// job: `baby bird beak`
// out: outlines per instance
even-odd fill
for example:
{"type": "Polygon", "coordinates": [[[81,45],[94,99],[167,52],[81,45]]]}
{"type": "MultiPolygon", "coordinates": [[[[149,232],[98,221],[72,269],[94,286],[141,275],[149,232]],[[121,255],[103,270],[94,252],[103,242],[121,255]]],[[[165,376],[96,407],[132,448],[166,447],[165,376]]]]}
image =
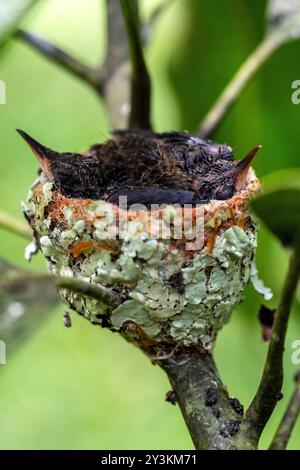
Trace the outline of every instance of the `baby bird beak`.
{"type": "Polygon", "coordinates": [[[244,184],[245,184],[249,169],[254,158],[257,153],[261,148],[263,146],[259,145],[258,145],[247,154],[245,158],[237,162],[236,169],[237,173],[236,184],[236,190],[239,191],[243,188],[244,184]]]}
{"type": "Polygon", "coordinates": [[[38,160],[45,174],[48,176],[52,175],[51,168],[51,161],[60,158],[60,154],[44,146],[38,142],[30,136],[25,132],[19,129],[15,129],[27,143],[38,160]]]}

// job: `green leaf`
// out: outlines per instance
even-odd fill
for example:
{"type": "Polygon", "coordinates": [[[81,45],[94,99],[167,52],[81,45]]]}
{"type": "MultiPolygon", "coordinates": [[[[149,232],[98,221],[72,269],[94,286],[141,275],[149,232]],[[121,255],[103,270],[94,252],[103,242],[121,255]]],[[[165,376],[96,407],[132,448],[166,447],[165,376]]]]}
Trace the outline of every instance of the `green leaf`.
{"type": "Polygon", "coordinates": [[[267,7],[268,34],[276,33],[280,33],[279,41],[281,45],[286,42],[300,38],[300,0],[269,0],[267,7]]]}
{"type": "Polygon", "coordinates": [[[50,282],[42,277],[39,279],[32,279],[28,278],[27,272],[19,269],[0,259],[0,340],[5,342],[9,351],[25,339],[43,324],[52,308],[56,306],[60,300],[55,284],[50,282]]]}
{"type": "Polygon", "coordinates": [[[19,23],[32,6],[34,6],[39,0],[0,0],[0,45],[12,34],[17,27],[19,23]]]}
{"type": "Polygon", "coordinates": [[[263,188],[265,192],[268,192],[281,189],[300,189],[300,167],[295,167],[293,168],[287,168],[276,171],[264,176],[262,179],[263,183],[263,188]]]}
{"type": "Polygon", "coordinates": [[[300,245],[300,189],[291,189],[279,189],[262,194],[252,201],[251,205],[253,209],[259,217],[273,233],[275,235],[279,238],[284,245],[291,246],[300,245]]]}

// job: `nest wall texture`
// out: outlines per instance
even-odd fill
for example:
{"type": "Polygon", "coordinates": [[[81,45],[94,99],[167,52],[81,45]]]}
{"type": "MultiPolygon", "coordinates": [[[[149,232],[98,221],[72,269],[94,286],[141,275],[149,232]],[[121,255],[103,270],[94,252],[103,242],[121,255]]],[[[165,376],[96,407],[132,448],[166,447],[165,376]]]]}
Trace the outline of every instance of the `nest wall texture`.
{"type": "Polygon", "coordinates": [[[197,208],[185,209],[184,216],[189,218],[194,226],[199,218],[203,221],[202,246],[190,249],[184,236],[178,239],[175,235],[177,225],[182,223],[183,209],[168,206],[160,210],[127,212],[108,202],[65,198],[58,193],[50,182],[41,174],[32,187],[29,195],[26,212],[40,248],[47,260],[52,273],[64,276],[76,277],[91,283],[100,284],[110,289],[119,296],[118,305],[108,305],[84,295],[64,289],[60,292],[70,307],[93,323],[118,330],[131,340],[139,344],[144,349],[161,345],[189,347],[211,350],[216,334],[229,319],[233,308],[240,302],[245,287],[249,280],[252,261],[254,257],[256,245],[256,227],[246,208],[247,201],[260,187],[254,172],[250,169],[245,189],[227,201],[215,201],[197,208]],[[162,233],[170,235],[162,238],[162,233]]]}

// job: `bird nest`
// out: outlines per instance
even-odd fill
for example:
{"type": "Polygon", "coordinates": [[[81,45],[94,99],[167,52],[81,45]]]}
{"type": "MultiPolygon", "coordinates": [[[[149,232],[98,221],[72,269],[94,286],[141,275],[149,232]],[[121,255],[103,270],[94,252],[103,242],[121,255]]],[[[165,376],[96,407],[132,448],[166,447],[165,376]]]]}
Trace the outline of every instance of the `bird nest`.
{"type": "Polygon", "coordinates": [[[65,197],[59,193],[51,182],[41,174],[30,191],[26,212],[41,250],[46,258],[51,272],[58,275],[74,277],[96,285],[100,284],[118,296],[118,305],[112,305],[66,289],[61,289],[61,294],[70,307],[93,323],[120,332],[147,352],[159,356],[172,353],[176,348],[192,348],[198,351],[211,350],[217,333],[228,320],[233,309],[241,300],[244,289],[250,278],[250,270],[256,247],[256,227],[247,210],[247,202],[260,187],[254,171],[250,169],[243,189],[227,200],[220,201],[214,200],[207,204],[186,208],[169,205],[155,210],[126,210],[103,200],[75,199],[65,197]],[[188,235],[182,228],[187,220],[188,235]]]}

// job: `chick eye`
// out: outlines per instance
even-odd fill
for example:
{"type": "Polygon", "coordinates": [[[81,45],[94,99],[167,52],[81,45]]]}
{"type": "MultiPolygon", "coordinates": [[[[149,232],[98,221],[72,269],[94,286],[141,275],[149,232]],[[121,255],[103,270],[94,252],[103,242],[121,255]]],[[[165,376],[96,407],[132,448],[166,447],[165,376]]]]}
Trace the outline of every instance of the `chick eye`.
{"type": "Polygon", "coordinates": [[[218,200],[224,200],[229,199],[233,196],[234,190],[235,189],[231,186],[223,186],[216,191],[214,195],[214,198],[218,200]]]}

